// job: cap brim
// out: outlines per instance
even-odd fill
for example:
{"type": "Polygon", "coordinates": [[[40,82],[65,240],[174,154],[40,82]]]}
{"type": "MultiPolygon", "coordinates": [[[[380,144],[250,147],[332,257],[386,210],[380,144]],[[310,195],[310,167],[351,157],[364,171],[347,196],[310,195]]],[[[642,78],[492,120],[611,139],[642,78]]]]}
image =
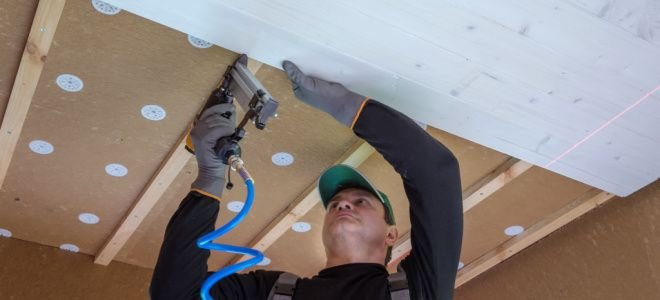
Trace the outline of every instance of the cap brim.
{"type": "Polygon", "coordinates": [[[351,166],[339,164],[331,167],[325,170],[320,177],[318,183],[318,188],[323,205],[327,208],[329,201],[340,191],[344,189],[353,187],[363,189],[371,193],[380,200],[385,207],[391,224],[395,224],[393,213],[390,202],[389,201],[384,194],[377,190],[371,182],[357,170],[351,166]]]}
{"type": "MultiPolygon", "coordinates": [[[[320,177],[318,182],[318,186],[322,202],[326,208],[328,203],[336,193],[344,189],[352,187],[356,187],[364,189],[370,192],[379,198],[379,194],[377,190],[358,170],[346,165],[335,165],[325,170],[320,177]]],[[[384,199],[378,199],[382,201],[384,199]]]]}

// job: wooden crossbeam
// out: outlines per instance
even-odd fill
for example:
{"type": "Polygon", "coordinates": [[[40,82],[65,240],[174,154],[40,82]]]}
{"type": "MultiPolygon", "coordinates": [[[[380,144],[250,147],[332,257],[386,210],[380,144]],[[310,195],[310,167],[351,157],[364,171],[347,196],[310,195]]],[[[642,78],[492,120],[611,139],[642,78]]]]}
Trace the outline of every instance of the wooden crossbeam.
{"type": "Polygon", "coordinates": [[[33,97],[49,52],[66,0],[41,0],[38,5],[28,38],[23,53],[0,129],[0,187],[3,185],[33,97]]]}
{"type": "Polygon", "coordinates": [[[592,189],[573,202],[537,223],[521,234],[509,240],[481,257],[468,265],[458,272],[455,288],[464,284],[538,241],[565,225],[604,203],[615,196],[612,194],[592,189]]]}
{"type": "Polygon", "coordinates": [[[489,197],[516,178],[523,174],[533,166],[526,162],[513,158],[511,158],[466,190],[463,195],[469,195],[463,199],[463,210],[465,213],[485,199],[489,197]]]}
{"type": "Polygon", "coordinates": [[[186,131],[178,141],[175,146],[167,156],[164,162],[148,183],[145,189],[141,192],[130,211],[124,218],[122,222],[110,236],[93,261],[97,264],[108,265],[131,237],[148,214],[188,162],[192,156],[184,147],[188,131],[186,131]]]}
{"type": "MultiPolygon", "coordinates": [[[[120,251],[171,184],[193,156],[184,148],[188,131],[186,130],[175,145],[170,151],[161,165],[140,194],[132,207],[121,223],[110,236],[104,245],[98,253],[94,261],[97,264],[108,265],[120,251]]],[[[263,63],[249,59],[248,62],[248,69],[255,74],[256,74],[263,63]]]]}
{"type": "MultiPolygon", "coordinates": [[[[316,182],[307,187],[303,193],[296,199],[283,211],[264,229],[249,243],[249,247],[260,251],[264,251],[272,245],[283,235],[288,231],[293,224],[310,211],[313,207],[321,202],[316,182]]],[[[360,165],[376,151],[367,143],[363,141],[359,141],[350,148],[335,164],[344,164],[356,167],[360,165]]],[[[235,256],[227,265],[234,264],[249,258],[248,256],[235,256]]]]}
{"type": "MultiPolygon", "coordinates": [[[[512,181],[530,169],[532,165],[526,162],[514,158],[510,158],[502,164],[464,191],[463,195],[463,212],[465,213],[512,181]]],[[[410,231],[400,237],[392,252],[392,257],[388,265],[391,266],[397,263],[411,251],[412,245],[410,239],[410,231]]]]}

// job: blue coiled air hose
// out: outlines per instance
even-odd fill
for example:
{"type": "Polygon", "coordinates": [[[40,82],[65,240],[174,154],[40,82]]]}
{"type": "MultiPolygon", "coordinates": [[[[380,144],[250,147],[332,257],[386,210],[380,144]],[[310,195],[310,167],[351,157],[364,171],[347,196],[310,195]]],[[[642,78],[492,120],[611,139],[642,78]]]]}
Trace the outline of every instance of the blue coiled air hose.
{"type": "Polygon", "coordinates": [[[204,249],[220,251],[229,253],[254,256],[245,261],[228,266],[217,271],[206,279],[203,284],[200,293],[202,299],[209,300],[212,298],[209,292],[213,285],[225,277],[257,264],[263,260],[264,256],[262,252],[254,249],[236,246],[213,243],[213,241],[231,230],[241,222],[247,214],[254,200],[254,181],[243,166],[243,162],[239,157],[233,156],[229,160],[232,170],[236,170],[246,183],[247,191],[247,197],[244,205],[241,211],[229,222],[216,230],[205,235],[198,239],[197,246],[204,249]]]}

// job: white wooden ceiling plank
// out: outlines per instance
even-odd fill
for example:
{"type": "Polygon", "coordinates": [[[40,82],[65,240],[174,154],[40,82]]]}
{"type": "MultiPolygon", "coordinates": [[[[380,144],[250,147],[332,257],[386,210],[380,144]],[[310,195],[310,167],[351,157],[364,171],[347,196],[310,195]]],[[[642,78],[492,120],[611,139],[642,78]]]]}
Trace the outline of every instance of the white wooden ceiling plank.
{"type": "MultiPolygon", "coordinates": [[[[501,119],[506,119],[513,123],[545,135],[542,139],[535,141],[526,139],[514,140],[509,137],[501,137],[521,147],[525,147],[529,150],[550,158],[556,157],[613,117],[614,113],[610,114],[606,118],[595,118],[591,115],[584,113],[578,114],[574,110],[562,109],[562,103],[546,95],[535,96],[538,91],[522,91],[524,87],[505,82],[502,78],[496,81],[488,76],[477,75],[476,79],[470,81],[471,85],[458,96],[461,100],[472,99],[466,102],[482,110],[487,111],[501,119]],[[511,99],[520,99],[523,103],[519,104],[511,99]],[[518,92],[527,92],[527,95],[517,95],[518,92]],[[579,123],[575,123],[576,119],[581,119],[579,123]]],[[[658,163],[655,159],[645,159],[645,157],[654,157],[653,149],[660,149],[660,142],[633,130],[625,128],[625,124],[633,125],[640,124],[639,129],[647,130],[649,135],[660,126],[660,117],[656,115],[645,119],[641,116],[635,116],[648,109],[645,104],[632,111],[630,116],[624,116],[611,125],[610,130],[599,133],[598,136],[608,139],[610,147],[598,147],[592,154],[583,158],[585,163],[597,165],[601,158],[621,157],[626,156],[626,165],[616,164],[616,169],[621,171],[615,176],[631,179],[637,177],[658,163]],[[626,148],[626,152],[621,151],[623,145],[635,145],[635,147],[626,148]]],[[[595,172],[596,176],[603,173],[595,172]]]]}
{"type": "MultiPolygon", "coordinates": [[[[422,38],[432,40],[437,44],[443,41],[451,41],[444,44],[451,53],[460,53],[473,62],[481,65],[488,71],[474,72],[461,83],[472,84],[474,80],[486,80],[486,76],[494,79],[493,83],[509,85],[497,90],[495,85],[472,99],[456,95],[465,87],[459,86],[449,92],[463,101],[472,104],[494,105],[487,95],[506,93],[514,89],[523,88],[529,89],[529,94],[519,99],[510,95],[502,98],[528,106],[540,115],[545,114],[562,118],[553,122],[565,125],[582,125],[581,128],[570,128],[569,133],[590,130],[621,111],[639,96],[639,88],[623,82],[618,78],[602,75],[598,72],[560,56],[536,43],[531,42],[522,35],[493,24],[480,17],[476,17],[447,4],[437,11],[425,11],[414,4],[394,2],[394,7],[369,5],[370,1],[349,1],[350,5],[366,16],[383,20],[422,38]],[[443,26],[437,30],[427,30],[437,26],[437,20],[442,20],[443,26]],[[483,51],[483,47],[475,47],[476,43],[486,44],[487,51],[483,51]],[[509,78],[512,74],[525,75],[517,78],[509,78]],[[541,90],[532,90],[533,86],[541,86],[541,90]],[[534,105],[527,105],[533,101],[539,102],[534,105]],[[592,118],[595,113],[599,118],[592,118]]],[[[626,127],[632,127],[642,122],[635,120],[626,127]]],[[[655,118],[656,114],[652,113],[648,116],[655,118]]],[[[619,123],[627,121],[623,118],[619,123]]],[[[491,108],[482,107],[487,111],[491,108]]]]}
{"type": "Polygon", "coordinates": [[[563,0],[583,9],[606,22],[613,24],[627,31],[634,36],[654,44],[660,47],[660,1],[638,0],[563,0]]]}
{"type": "Polygon", "coordinates": [[[660,81],[660,73],[651,71],[660,69],[660,62],[657,58],[660,53],[658,48],[613,25],[602,22],[597,18],[574,6],[561,0],[539,1],[519,1],[509,0],[497,1],[469,0],[465,1],[447,0],[459,7],[463,7],[502,25],[514,31],[519,31],[525,28],[526,36],[560,54],[575,58],[585,64],[595,67],[602,72],[617,73],[623,80],[640,85],[646,90],[652,90],[660,81]]]}
{"type": "MultiPolygon", "coordinates": [[[[600,164],[607,167],[607,163],[616,161],[619,166],[613,165],[609,165],[608,167],[626,168],[641,175],[660,177],[660,142],[648,139],[646,143],[639,144],[640,141],[631,137],[633,134],[629,129],[623,128],[614,123],[602,130],[602,134],[597,134],[587,143],[575,150],[580,150],[586,153],[599,151],[610,156],[600,161],[591,159],[591,163],[600,164]]],[[[660,137],[660,119],[656,119],[655,127],[656,129],[655,135],[660,137]]],[[[634,118],[634,116],[630,115],[623,118],[634,118]]],[[[640,111],[645,108],[639,107],[640,111]]]]}
{"type": "MultiPolygon", "coordinates": [[[[559,88],[566,87],[579,90],[574,97],[584,97],[583,93],[590,92],[604,99],[612,99],[619,104],[619,110],[623,108],[620,102],[628,97],[624,95],[616,95],[626,90],[631,98],[639,87],[622,82],[617,76],[602,74],[565,56],[561,56],[544,46],[532,41],[521,33],[512,31],[484,18],[444,2],[438,2],[433,9],[424,9],[426,4],[398,2],[391,3],[392,7],[380,5],[371,5],[369,1],[343,1],[339,2],[350,2],[352,7],[370,18],[377,19],[387,25],[393,25],[397,28],[402,28],[406,34],[413,35],[446,49],[451,53],[458,53],[471,63],[478,65],[482,71],[498,77],[504,74],[527,83],[545,92],[555,91],[559,88]]],[[[423,65],[422,68],[434,69],[429,65],[423,65]]]]}
{"type": "MultiPolygon", "coordinates": [[[[545,70],[539,77],[542,81],[530,82],[535,86],[544,86],[542,93],[551,91],[561,79],[560,86],[584,86],[586,82],[566,79],[560,76],[566,70],[553,67],[559,64],[570,66],[574,63],[558,56],[540,45],[532,43],[517,34],[479,19],[471,17],[452,6],[432,6],[428,15],[429,22],[423,23],[425,14],[419,9],[409,15],[403,24],[392,21],[396,15],[407,15],[402,12],[410,3],[391,2],[386,6],[374,6],[371,1],[356,1],[346,5],[352,9],[345,9],[343,21],[339,25],[332,24],[335,14],[328,11],[339,9],[325,4],[305,14],[314,4],[281,5],[279,9],[283,11],[290,9],[296,11],[294,20],[288,29],[293,30],[298,27],[305,27],[304,36],[311,39],[315,37],[318,41],[371,64],[385,67],[403,77],[410,76],[415,81],[444,93],[450,92],[458,80],[457,75],[470,76],[475,61],[484,57],[494,57],[490,61],[505,60],[486,72],[498,72],[510,69],[514,65],[520,67],[512,72],[525,75],[524,79],[532,77],[547,65],[555,70],[545,70]],[[435,37],[448,31],[445,25],[467,21],[488,28],[498,28],[499,32],[489,32],[477,36],[476,41],[482,42],[492,40],[486,47],[489,51],[484,51],[479,47],[474,47],[475,40],[458,49],[455,45],[461,42],[460,35],[471,36],[464,31],[450,36],[435,37]],[[387,32],[387,38],[367,33],[380,31],[387,32]],[[408,45],[415,45],[415,52],[408,51],[408,45]],[[370,8],[379,14],[370,14],[366,11],[370,8]],[[410,57],[409,53],[414,53],[417,57],[410,57]],[[338,32],[346,41],[339,39],[338,32]],[[340,25],[338,29],[333,30],[329,29],[340,25]],[[425,33],[436,33],[433,37],[425,33]],[[355,11],[356,6],[363,10],[355,11]],[[467,52],[475,55],[466,56],[467,52]],[[396,60],[397,64],[388,63],[396,60]],[[360,7],[363,3],[368,7],[360,7]],[[393,16],[385,14],[389,11],[393,16]],[[418,28],[415,24],[423,26],[418,28]],[[529,57],[531,61],[524,60],[529,57]]],[[[623,109],[621,102],[628,98],[615,94],[625,91],[632,95],[632,87],[616,87],[620,80],[612,77],[606,85],[603,78],[588,78],[591,85],[599,84],[599,89],[590,89],[598,95],[599,99],[608,98],[618,105],[617,109],[623,109]]],[[[242,9],[250,10],[254,13],[259,11],[258,5],[261,1],[247,2],[234,0],[233,4],[242,9]]],[[[273,16],[269,14],[267,22],[276,22],[286,16],[285,12],[279,12],[273,16]]],[[[584,97],[584,90],[571,95],[571,100],[584,97]]],[[[594,74],[593,70],[585,70],[581,73],[594,74]]]]}
{"type": "MultiPolygon", "coordinates": [[[[458,131],[465,138],[504,153],[509,153],[514,157],[527,157],[531,159],[527,162],[543,167],[555,157],[537,151],[538,144],[547,139],[547,134],[523,125],[515,123],[515,118],[503,119],[486,112],[476,109],[466,110],[466,106],[453,101],[442,101],[441,97],[430,103],[410,103],[402,109],[416,111],[421,119],[430,119],[435,118],[439,127],[449,132],[458,131]],[[416,107],[412,105],[425,105],[422,107],[416,107]]],[[[581,162],[572,161],[573,165],[566,165],[560,161],[547,168],[561,174],[570,174],[570,177],[598,188],[605,187],[613,190],[615,194],[626,195],[634,191],[632,187],[609,179],[604,179],[610,172],[595,174],[580,168],[581,162]]],[[[397,86],[396,92],[393,96],[394,99],[402,99],[406,94],[416,90],[415,84],[402,80],[397,86]]],[[[545,147],[555,147],[551,150],[554,154],[567,149],[576,142],[562,141],[558,138],[547,141],[545,147]],[[554,144],[556,139],[560,144],[554,144]]],[[[432,97],[431,92],[424,90],[418,90],[416,95],[420,97],[432,97]]],[[[597,155],[592,153],[588,158],[593,160],[597,155]]],[[[645,179],[643,183],[648,184],[650,179],[645,179]]],[[[616,171],[626,172],[625,168],[616,171]]]]}
{"type": "MultiPolygon", "coordinates": [[[[189,33],[237,52],[242,52],[273,66],[278,66],[283,59],[293,58],[308,73],[333,80],[340,80],[350,88],[384,102],[421,121],[505,153],[539,165],[546,163],[552,158],[536,151],[536,145],[552,134],[567,147],[575,142],[575,136],[562,137],[574,133],[560,126],[550,127],[532,124],[534,128],[518,120],[535,120],[535,115],[514,116],[512,121],[501,117],[499,111],[492,111],[493,104],[487,102],[491,94],[501,92],[503,88],[500,84],[497,90],[483,91],[478,103],[481,107],[467,104],[465,99],[446,95],[476,72],[483,71],[484,65],[462,61],[465,57],[449,48],[414,36],[391,24],[385,27],[383,22],[362,17],[362,24],[354,12],[335,15],[329,13],[342,13],[348,9],[317,7],[310,14],[328,14],[320,22],[326,26],[320,27],[306,16],[281,8],[279,2],[257,1],[233,1],[204,0],[193,4],[170,0],[163,1],[147,0],[143,1],[109,0],[113,4],[181,31],[189,33]],[[420,53],[430,52],[432,56],[423,56],[422,67],[418,67],[420,53]],[[330,20],[340,25],[340,32],[333,31],[330,20]],[[361,29],[373,30],[374,34],[365,34],[361,29]],[[346,35],[347,40],[336,40],[346,35]],[[350,47],[358,48],[353,54],[350,47]]],[[[516,101],[527,101],[527,89],[543,91],[558,78],[550,75],[562,68],[552,66],[553,60],[544,65],[547,70],[537,73],[538,79],[530,83],[522,81],[521,87],[507,92],[517,96],[516,101]]],[[[579,177],[567,172],[562,174],[575,178],[592,179],[583,182],[623,196],[639,188],[639,184],[628,186],[614,184],[611,188],[607,186],[609,181],[583,172],[579,177]]],[[[592,117],[589,111],[571,110],[577,117],[582,113],[586,116],[569,123],[576,124],[592,117]]],[[[582,94],[582,89],[576,85],[565,93],[564,99],[582,94]]],[[[617,97],[610,97],[608,92],[604,97],[609,97],[604,103],[609,106],[625,104],[617,97]]],[[[595,86],[598,79],[586,76],[581,80],[595,86]]],[[[517,69],[515,78],[526,78],[520,64],[517,69]]],[[[624,86],[621,91],[632,94],[635,89],[624,86]]],[[[552,153],[563,151],[560,143],[552,153]]],[[[596,71],[603,67],[586,64],[596,71]]],[[[614,78],[615,72],[603,72],[614,78]]],[[[599,118],[608,117],[604,112],[602,116],[591,113],[599,118]]],[[[579,162],[571,170],[580,170],[579,162]]],[[[569,55],[575,61],[583,58],[569,55]]],[[[629,83],[628,78],[622,78],[630,86],[636,86],[629,83]]],[[[295,1],[288,5],[293,6],[301,1],[295,1]]],[[[526,40],[518,38],[523,46],[526,40]]],[[[594,153],[593,159],[598,159],[598,153],[594,153]]],[[[526,38],[533,44],[539,42],[526,38]]],[[[611,169],[610,173],[623,171],[611,169]]],[[[503,52],[507,48],[497,48],[503,52]]]]}

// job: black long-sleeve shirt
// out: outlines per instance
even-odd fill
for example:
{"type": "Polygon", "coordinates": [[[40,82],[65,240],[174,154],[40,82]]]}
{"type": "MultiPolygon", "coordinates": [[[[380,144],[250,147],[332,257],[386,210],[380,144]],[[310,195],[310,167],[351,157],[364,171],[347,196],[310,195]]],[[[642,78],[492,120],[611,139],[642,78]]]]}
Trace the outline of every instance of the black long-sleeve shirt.
{"type": "MultiPolygon", "coordinates": [[[[412,253],[401,262],[401,266],[406,272],[409,284],[411,299],[423,299],[436,300],[452,298],[462,239],[462,198],[458,163],[454,155],[443,145],[429,135],[412,120],[399,112],[374,100],[367,100],[354,125],[353,132],[377,149],[401,176],[406,194],[410,203],[412,253]]],[[[150,292],[153,299],[198,299],[201,285],[207,274],[206,262],[210,254],[208,250],[197,248],[195,242],[200,236],[213,230],[219,209],[219,201],[192,191],[183,201],[168,225],[158,261],[153,276],[150,292]]],[[[293,300],[380,299],[390,299],[387,279],[388,273],[384,265],[372,263],[354,263],[323,269],[313,278],[304,278],[298,281],[293,300]]],[[[225,278],[215,285],[211,292],[215,299],[266,299],[274,283],[282,272],[258,270],[243,274],[235,274],[225,278]]]]}

